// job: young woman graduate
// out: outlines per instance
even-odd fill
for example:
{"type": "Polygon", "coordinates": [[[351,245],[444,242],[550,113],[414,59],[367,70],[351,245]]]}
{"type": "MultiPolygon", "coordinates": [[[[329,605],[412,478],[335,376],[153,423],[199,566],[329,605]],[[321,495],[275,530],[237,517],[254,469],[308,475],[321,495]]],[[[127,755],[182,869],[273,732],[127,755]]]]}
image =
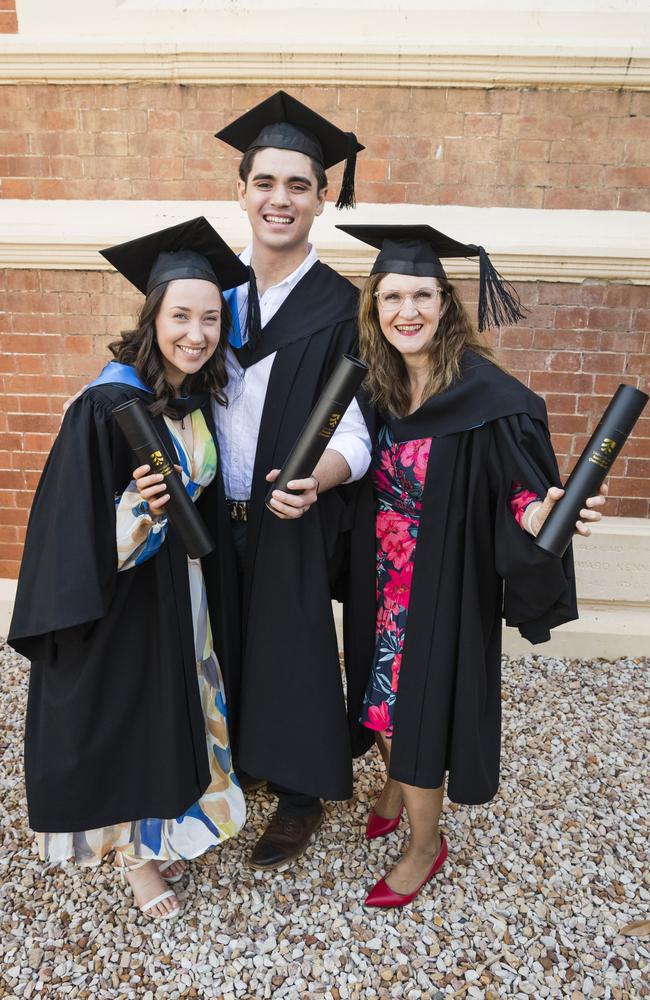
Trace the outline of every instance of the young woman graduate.
{"type": "Polygon", "coordinates": [[[32,661],[26,726],[25,763],[29,819],[43,861],[97,865],[112,851],[132,885],[139,908],[160,919],[178,915],[179,901],[163,880],[177,881],[185,867],[179,859],[193,859],[238,832],[245,819],[244,799],[231,767],[223,676],[236,666],[238,635],[235,569],[211,412],[211,399],[225,403],[224,344],[229,322],[222,291],[246,280],[247,270],[204,218],[198,218],[102,252],[146,296],[136,328],[109,346],[115,358],[67,412],[39,483],[30,518],[9,643],[32,661]],[[176,455],[185,487],[200,510],[217,545],[222,577],[221,597],[208,617],[201,562],[189,558],[165,517],[152,516],[132,480],[134,456],[111,412],[117,405],[135,397],[145,401],[170,455],[176,455]]]}
{"type": "MultiPolygon", "coordinates": [[[[498,278],[483,248],[461,244],[426,226],[339,226],[342,230],[381,250],[360,299],[359,324],[361,355],[370,366],[367,386],[381,417],[372,463],[376,544],[357,544],[356,553],[357,591],[372,594],[368,576],[375,573],[377,602],[374,657],[361,712],[361,724],[374,731],[390,775],[366,825],[368,840],[395,830],[405,805],[411,832],[410,846],[393,870],[372,888],[365,905],[391,908],[409,903],[446,860],[447,845],[439,830],[445,772],[451,800],[471,804],[487,802],[497,791],[500,747],[500,663],[502,615],[533,643],[547,640],[550,628],[577,617],[571,552],[561,561],[539,549],[532,541],[562,492],[542,399],[500,368],[472,324],[440,262],[441,257],[480,256],[479,327],[511,323],[522,317],[514,290],[498,278]]],[[[590,498],[580,518],[598,521],[604,497],[590,498]]],[[[576,529],[586,535],[590,529],[580,521],[576,529]]]]}

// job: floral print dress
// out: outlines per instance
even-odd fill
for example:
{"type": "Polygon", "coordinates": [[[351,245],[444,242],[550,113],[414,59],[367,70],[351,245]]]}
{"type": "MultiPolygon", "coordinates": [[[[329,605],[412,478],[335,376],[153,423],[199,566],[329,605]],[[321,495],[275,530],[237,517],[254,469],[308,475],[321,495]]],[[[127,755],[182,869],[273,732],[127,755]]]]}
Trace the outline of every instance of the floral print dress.
{"type": "MultiPolygon", "coordinates": [[[[381,429],[374,452],[371,469],[375,494],[376,516],[376,583],[377,605],[376,641],[373,663],[363,702],[360,720],[363,725],[390,738],[393,734],[393,722],[407,623],[410,595],[424,486],[431,445],[431,438],[394,443],[388,425],[381,429]]],[[[517,483],[512,483],[510,508],[520,526],[526,506],[540,498],[517,483]]]]}
{"type": "MultiPolygon", "coordinates": [[[[81,832],[36,834],[40,858],[52,863],[71,859],[86,865],[97,865],[110,850],[118,849],[127,857],[140,860],[173,860],[194,858],[236,834],[243,825],[246,815],[244,797],[233,771],[228,735],[224,683],[213,645],[205,587],[200,561],[187,558],[196,659],[197,680],[204,717],[211,781],[203,796],[179,817],[170,819],[144,817],[138,820],[81,832]]],[[[118,571],[125,572],[155,555],[163,544],[167,531],[167,518],[153,520],[135,485],[132,481],[120,498],[116,497],[116,524],[118,571]]],[[[181,422],[164,417],[176,450],[185,488],[194,501],[216,474],[217,455],[214,442],[201,411],[196,409],[185,420],[191,419],[191,447],[181,432],[181,422]]],[[[165,782],[165,774],[160,774],[158,780],[165,782]]],[[[166,734],[161,730],[160,739],[164,740],[166,734]]]]}

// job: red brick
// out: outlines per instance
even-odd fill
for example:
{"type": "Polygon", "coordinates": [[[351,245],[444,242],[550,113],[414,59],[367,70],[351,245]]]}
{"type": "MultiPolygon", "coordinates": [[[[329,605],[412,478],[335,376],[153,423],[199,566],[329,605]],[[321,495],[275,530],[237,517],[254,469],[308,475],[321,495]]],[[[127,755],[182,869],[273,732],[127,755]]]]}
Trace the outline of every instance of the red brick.
{"type": "Polygon", "coordinates": [[[546,352],[539,351],[518,349],[500,348],[498,352],[499,359],[508,369],[525,370],[543,370],[547,359],[546,352]]]}
{"type": "Polygon", "coordinates": [[[80,116],[80,127],[82,131],[99,133],[114,132],[126,133],[130,135],[137,133],[143,133],[147,131],[147,113],[143,110],[129,110],[125,109],[113,110],[82,110],[80,116]]]}
{"type": "Polygon", "coordinates": [[[14,34],[18,32],[18,23],[16,11],[0,11],[0,34],[14,34]]]}
{"type": "Polygon", "coordinates": [[[25,269],[7,269],[6,274],[6,289],[13,291],[36,291],[40,290],[40,276],[38,272],[25,269]]]}
{"type": "Polygon", "coordinates": [[[551,418],[550,414],[549,417],[553,433],[558,432],[564,434],[571,434],[586,433],[588,429],[588,417],[577,414],[553,414],[551,418]]]}
{"type": "Polygon", "coordinates": [[[153,157],[150,161],[150,173],[152,179],[181,179],[183,176],[185,160],[179,157],[167,157],[161,158],[153,157]]]}
{"type": "Polygon", "coordinates": [[[619,385],[623,382],[633,385],[634,387],[638,387],[639,378],[635,375],[619,373],[621,374],[596,374],[594,377],[594,392],[599,395],[599,393],[613,395],[619,385]]]}
{"type": "Polygon", "coordinates": [[[650,516],[650,500],[639,498],[629,498],[625,497],[620,499],[617,514],[622,517],[646,517],[650,516]]]}
{"type": "Polygon", "coordinates": [[[571,136],[577,139],[601,140],[607,136],[609,118],[591,114],[586,116],[580,116],[573,118],[571,136]]]}
{"type": "Polygon", "coordinates": [[[503,136],[511,135],[520,138],[528,138],[536,140],[549,140],[555,142],[569,136],[571,132],[572,122],[570,118],[556,115],[551,116],[521,114],[517,115],[503,115],[501,132],[503,136]]]}
{"type": "Polygon", "coordinates": [[[491,114],[477,114],[469,113],[464,116],[464,127],[463,131],[466,136],[487,136],[494,137],[499,135],[501,119],[499,115],[491,114]]]}
{"type": "MultiPolygon", "coordinates": [[[[650,457],[637,458],[628,456],[626,466],[626,476],[636,477],[646,479],[650,482],[650,457]]],[[[626,455],[627,453],[627,445],[626,447],[626,455]]]]}
{"type": "Polygon", "coordinates": [[[583,370],[587,372],[610,373],[622,373],[625,365],[626,355],[606,352],[599,352],[597,353],[584,355],[583,364],[583,370]]]}
{"type": "Polygon", "coordinates": [[[53,435],[42,433],[29,433],[24,435],[24,447],[26,451],[38,454],[48,454],[51,449],[53,441],[53,435]]]}
{"type": "Polygon", "coordinates": [[[650,139],[650,117],[634,116],[613,119],[610,122],[609,136],[614,140],[621,139],[650,139]]]}
{"type": "Polygon", "coordinates": [[[547,303],[567,305],[600,305],[603,300],[605,286],[601,284],[592,284],[588,282],[576,283],[568,283],[540,282],[539,287],[539,303],[547,303]]]}
{"type": "Polygon", "coordinates": [[[28,198],[32,197],[33,187],[33,182],[30,180],[21,180],[5,178],[0,178],[0,187],[3,197],[15,199],[28,198]]]}
{"type": "Polygon", "coordinates": [[[25,157],[11,156],[0,156],[0,173],[7,177],[45,177],[49,175],[49,158],[45,156],[30,156],[25,157]]]}
{"type": "Polygon", "coordinates": [[[602,187],[605,183],[605,173],[606,169],[603,165],[580,164],[568,164],[567,183],[567,187],[590,188],[595,188],[602,187]]]}
{"type": "Polygon", "coordinates": [[[560,307],[556,309],[555,318],[555,324],[556,328],[564,330],[569,330],[585,328],[588,325],[589,313],[588,309],[581,307],[560,307]]]}
{"type": "Polygon", "coordinates": [[[569,392],[580,393],[592,391],[594,384],[594,376],[590,374],[574,373],[540,372],[531,372],[531,388],[538,392],[569,392]]]}
{"type": "MultiPolygon", "coordinates": [[[[650,356],[647,354],[629,354],[625,370],[625,374],[631,373],[631,374],[650,377],[650,356]]],[[[645,391],[649,390],[646,384],[645,391]]]]}
{"type": "Polygon", "coordinates": [[[583,355],[576,352],[565,350],[560,350],[548,355],[546,366],[547,370],[561,372],[578,372],[582,367],[582,363],[583,355]]]}
{"type": "Polygon", "coordinates": [[[523,161],[548,161],[550,157],[550,142],[531,139],[529,140],[521,140],[516,145],[516,159],[523,161]]]}
{"type": "Polygon", "coordinates": [[[631,326],[631,310],[624,308],[595,308],[590,310],[588,322],[589,328],[602,330],[608,332],[629,330],[631,326]]]}
{"type": "MultiPolygon", "coordinates": [[[[650,455],[650,438],[639,436],[637,423],[633,433],[626,443],[625,448],[625,454],[629,457],[635,458],[636,457],[644,458],[650,455]]],[[[609,402],[609,397],[606,397],[606,402],[609,402]]]]}
{"type": "Polygon", "coordinates": [[[633,165],[646,166],[650,160],[650,139],[644,140],[632,140],[626,141],[624,146],[623,161],[623,165],[633,165]]]}
{"type": "Polygon", "coordinates": [[[608,306],[619,307],[621,306],[626,307],[650,308],[650,286],[643,285],[621,284],[614,284],[605,286],[604,304],[608,306]]]}
{"type": "Polygon", "coordinates": [[[619,166],[605,169],[605,185],[609,187],[646,188],[650,186],[650,167],[619,166]]]}
{"type": "Polygon", "coordinates": [[[545,399],[549,414],[572,414],[576,412],[577,396],[573,393],[547,393],[545,399]]]}
{"type": "Polygon", "coordinates": [[[619,200],[615,190],[603,191],[596,191],[574,187],[568,188],[550,189],[544,190],[543,207],[549,209],[571,209],[607,211],[613,210],[618,207],[619,200]]]}
{"type": "Polygon", "coordinates": [[[650,191],[647,189],[637,189],[631,190],[619,189],[616,207],[620,210],[625,211],[650,211],[650,191]]]}

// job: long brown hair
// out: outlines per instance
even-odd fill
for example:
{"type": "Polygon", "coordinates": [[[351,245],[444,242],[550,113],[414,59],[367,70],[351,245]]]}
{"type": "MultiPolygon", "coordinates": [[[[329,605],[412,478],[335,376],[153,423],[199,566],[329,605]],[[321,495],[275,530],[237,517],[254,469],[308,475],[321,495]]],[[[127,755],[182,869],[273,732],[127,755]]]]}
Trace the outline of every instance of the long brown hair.
{"type": "Polygon", "coordinates": [[[154,393],[154,402],[148,407],[153,416],[171,411],[168,407],[170,399],[178,395],[188,395],[198,392],[208,392],[222,405],[227,406],[227,397],[224,391],[227,381],[225,357],[228,333],[231,323],[231,315],[221,290],[217,285],[221,302],[221,317],[220,338],[215,352],[197,373],[186,376],[178,392],[168,381],[165,374],[163,358],[157,343],[155,322],[170,282],[165,282],[152,290],[146,298],[139,313],[136,328],[120,333],[120,339],[109,344],[108,348],[118,362],[133,366],[139,378],[154,393]]]}
{"type": "MultiPolygon", "coordinates": [[[[362,289],[359,306],[359,334],[361,358],[370,366],[365,383],[373,403],[393,416],[402,417],[410,413],[411,393],[407,369],[401,354],[383,335],[379,322],[376,292],[381,281],[387,275],[379,273],[370,276],[362,289]]],[[[437,279],[442,292],[443,310],[436,333],[429,346],[430,372],[423,394],[423,400],[446,389],[460,377],[462,355],[467,348],[496,363],[491,349],[476,330],[453,285],[445,279],[437,279]]]]}

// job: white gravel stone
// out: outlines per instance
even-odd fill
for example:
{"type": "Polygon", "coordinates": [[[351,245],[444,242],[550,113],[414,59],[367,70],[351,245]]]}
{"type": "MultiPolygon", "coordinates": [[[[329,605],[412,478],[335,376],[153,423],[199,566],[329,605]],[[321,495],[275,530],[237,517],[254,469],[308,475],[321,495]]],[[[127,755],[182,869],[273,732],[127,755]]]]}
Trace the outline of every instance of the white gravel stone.
{"type": "Polygon", "coordinates": [[[511,997],[568,1000],[650,1000],[648,981],[649,941],[620,935],[620,928],[650,912],[650,884],[646,862],[650,791],[646,783],[648,662],[626,660],[585,662],[527,656],[504,663],[504,727],[501,789],[487,806],[446,805],[443,821],[450,847],[450,861],[412,906],[396,912],[366,911],[361,904],[369,887],[395,863],[408,838],[406,821],[393,836],[367,844],[362,836],[368,810],[382,784],[382,769],[375,752],[355,762],[355,799],[326,805],[326,818],[313,848],[289,870],[271,875],[249,870],[243,863],[274,805],[265,791],[250,797],[248,825],[239,837],[191,864],[189,875],[178,887],[184,910],[178,922],[156,926],[138,912],[108,864],[89,869],[39,864],[27,826],[22,769],[22,730],[28,671],[25,662],[4,646],[0,676],[0,954],[6,1000],[72,997],[76,1000],[247,1000],[320,997],[342,1000],[391,997],[438,1000],[456,996],[490,1000],[511,997]]]}

